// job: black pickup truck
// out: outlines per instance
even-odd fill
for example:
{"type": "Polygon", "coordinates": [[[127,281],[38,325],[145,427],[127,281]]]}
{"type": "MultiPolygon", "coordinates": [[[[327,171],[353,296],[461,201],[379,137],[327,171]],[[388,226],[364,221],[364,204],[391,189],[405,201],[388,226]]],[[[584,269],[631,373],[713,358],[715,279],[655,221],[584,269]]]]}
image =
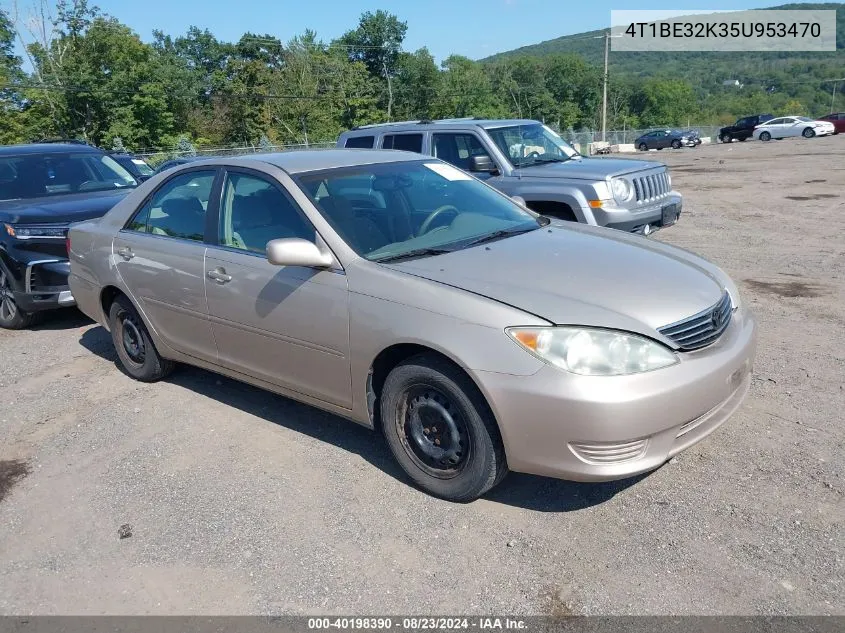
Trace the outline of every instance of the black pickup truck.
{"type": "Polygon", "coordinates": [[[8,146],[0,146],[0,328],[19,329],[28,327],[43,310],[75,305],[68,284],[69,267],[66,238],[70,223],[102,216],[138,184],[136,180],[115,161],[100,150],[84,144],[64,144],[51,143],[8,146]]]}
{"type": "Polygon", "coordinates": [[[720,129],[719,138],[723,143],[730,143],[735,139],[740,141],[744,141],[752,136],[755,127],[773,118],[773,114],[759,114],[741,118],[732,126],[725,127],[720,129]]]}

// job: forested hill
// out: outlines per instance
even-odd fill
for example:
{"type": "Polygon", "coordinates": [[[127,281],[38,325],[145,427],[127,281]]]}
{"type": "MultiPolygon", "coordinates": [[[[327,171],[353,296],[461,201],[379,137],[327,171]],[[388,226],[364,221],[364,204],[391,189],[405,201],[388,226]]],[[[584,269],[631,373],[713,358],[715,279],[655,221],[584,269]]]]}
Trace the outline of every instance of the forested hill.
{"type": "MultiPolygon", "coordinates": [[[[830,80],[845,78],[845,3],[778,4],[771,9],[832,9],[837,11],[837,51],[821,53],[801,52],[764,53],[756,52],[610,52],[609,76],[613,90],[629,95],[645,83],[664,81],[679,82],[694,90],[700,120],[727,122],[735,116],[753,112],[799,113],[817,116],[833,110],[845,111],[845,83],[830,80]],[[743,87],[725,87],[723,82],[737,80],[743,87]]],[[[605,29],[562,37],[498,54],[481,60],[482,64],[492,66],[509,65],[568,57],[580,58],[599,69],[603,63],[605,29]]]]}
{"type": "MultiPolygon", "coordinates": [[[[709,52],[669,53],[653,52],[647,53],[611,52],[611,62],[618,68],[637,74],[649,74],[665,72],[675,73],[692,63],[699,67],[714,64],[726,68],[744,68],[751,69],[762,60],[769,62],[778,61],[816,61],[824,59],[834,63],[834,58],[840,65],[845,59],[845,3],[795,3],[775,6],[769,9],[837,10],[837,49],[836,56],[826,53],[795,52],[791,53],[727,53],[709,52]]],[[[544,56],[561,53],[575,53],[592,63],[603,63],[604,43],[602,37],[607,29],[568,35],[493,55],[479,61],[499,61],[517,56],[544,56]]]]}

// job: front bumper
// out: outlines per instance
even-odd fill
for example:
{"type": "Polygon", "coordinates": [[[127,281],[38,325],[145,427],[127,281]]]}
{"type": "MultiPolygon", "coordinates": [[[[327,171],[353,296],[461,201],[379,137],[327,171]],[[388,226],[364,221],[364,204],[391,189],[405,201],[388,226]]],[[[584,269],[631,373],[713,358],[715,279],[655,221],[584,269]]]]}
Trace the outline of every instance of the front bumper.
{"type": "Polygon", "coordinates": [[[664,227],[663,209],[674,205],[675,213],[675,222],[679,221],[683,206],[683,199],[681,195],[673,193],[654,204],[644,208],[630,209],[604,208],[592,210],[598,225],[627,232],[642,233],[647,225],[650,233],[664,227]]]}
{"type": "Polygon", "coordinates": [[[15,301],[19,308],[27,312],[34,312],[76,305],[68,284],[68,278],[70,267],[68,260],[50,259],[29,261],[22,265],[23,279],[23,290],[13,291],[15,301]]]}
{"type": "Polygon", "coordinates": [[[682,362],[669,368],[632,376],[610,377],[577,376],[547,365],[533,376],[521,377],[485,372],[474,372],[497,417],[505,445],[508,463],[511,470],[580,481],[601,481],[625,478],[655,469],[672,457],[706,437],[727,420],[742,402],[749,388],[751,369],[756,349],[756,325],[751,315],[739,308],[734,314],[731,325],[716,343],[699,351],[679,354],[682,362]]]}

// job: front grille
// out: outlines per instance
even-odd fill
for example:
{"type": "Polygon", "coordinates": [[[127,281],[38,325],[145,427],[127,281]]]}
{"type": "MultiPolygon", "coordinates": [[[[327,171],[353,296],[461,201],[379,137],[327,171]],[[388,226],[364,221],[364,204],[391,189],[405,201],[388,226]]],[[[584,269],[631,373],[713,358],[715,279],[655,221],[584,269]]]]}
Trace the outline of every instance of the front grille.
{"type": "Polygon", "coordinates": [[[684,351],[688,351],[702,348],[716,341],[729,325],[732,314],[732,302],[729,294],[725,292],[719,302],[706,310],[681,321],[658,329],[659,332],[674,342],[684,351]]]}
{"type": "Polygon", "coordinates": [[[569,446],[573,453],[585,462],[600,464],[615,464],[635,460],[642,456],[645,451],[648,442],[647,438],[625,442],[592,442],[588,443],[576,442],[570,443],[569,446]]]}
{"type": "Polygon", "coordinates": [[[667,174],[663,171],[646,175],[632,178],[637,203],[645,203],[657,200],[667,196],[670,190],[667,174]]]}

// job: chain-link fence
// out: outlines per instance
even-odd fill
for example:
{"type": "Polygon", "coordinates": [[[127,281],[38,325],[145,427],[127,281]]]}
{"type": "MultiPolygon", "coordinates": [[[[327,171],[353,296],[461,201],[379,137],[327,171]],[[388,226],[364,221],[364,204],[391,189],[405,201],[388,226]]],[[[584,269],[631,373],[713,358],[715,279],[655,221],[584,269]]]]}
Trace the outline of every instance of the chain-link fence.
{"type": "MultiPolygon", "coordinates": [[[[625,144],[632,144],[640,136],[650,131],[672,129],[694,130],[698,132],[700,137],[710,137],[715,143],[719,132],[719,126],[690,126],[681,128],[665,127],[667,128],[655,127],[643,129],[607,130],[605,139],[610,145],[625,144]]],[[[600,130],[594,131],[560,131],[561,136],[571,143],[577,143],[584,147],[591,143],[602,141],[602,134],[600,130]]]]}
{"type": "MultiPolygon", "coordinates": [[[[235,156],[248,154],[323,148],[330,148],[335,146],[335,141],[323,141],[315,143],[299,144],[282,144],[242,145],[206,148],[198,148],[193,151],[170,150],[166,151],[142,150],[134,153],[139,156],[144,158],[154,166],[166,160],[187,155],[208,157],[221,156],[235,156]]],[[[661,129],[676,129],[670,128],[653,127],[644,129],[612,130],[607,131],[605,140],[611,145],[624,144],[633,144],[638,137],[650,131],[661,129]]],[[[560,132],[561,136],[572,144],[579,144],[584,152],[590,143],[602,141],[602,134],[600,130],[592,131],[575,131],[569,130],[560,132]]],[[[700,137],[711,137],[714,143],[718,140],[719,126],[691,126],[683,129],[689,129],[697,131],[700,137]]]]}
{"type": "MultiPolygon", "coordinates": [[[[715,142],[719,132],[719,125],[693,125],[689,127],[678,128],[664,127],[652,127],[639,130],[608,130],[605,140],[612,145],[621,145],[633,143],[638,138],[647,132],[655,130],[670,130],[674,129],[695,130],[701,138],[708,136],[715,142]]],[[[592,143],[596,143],[602,140],[601,130],[577,132],[567,130],[560,133],[561,136],[571,143],[578,143],[583,147],[592,143]]]]}

